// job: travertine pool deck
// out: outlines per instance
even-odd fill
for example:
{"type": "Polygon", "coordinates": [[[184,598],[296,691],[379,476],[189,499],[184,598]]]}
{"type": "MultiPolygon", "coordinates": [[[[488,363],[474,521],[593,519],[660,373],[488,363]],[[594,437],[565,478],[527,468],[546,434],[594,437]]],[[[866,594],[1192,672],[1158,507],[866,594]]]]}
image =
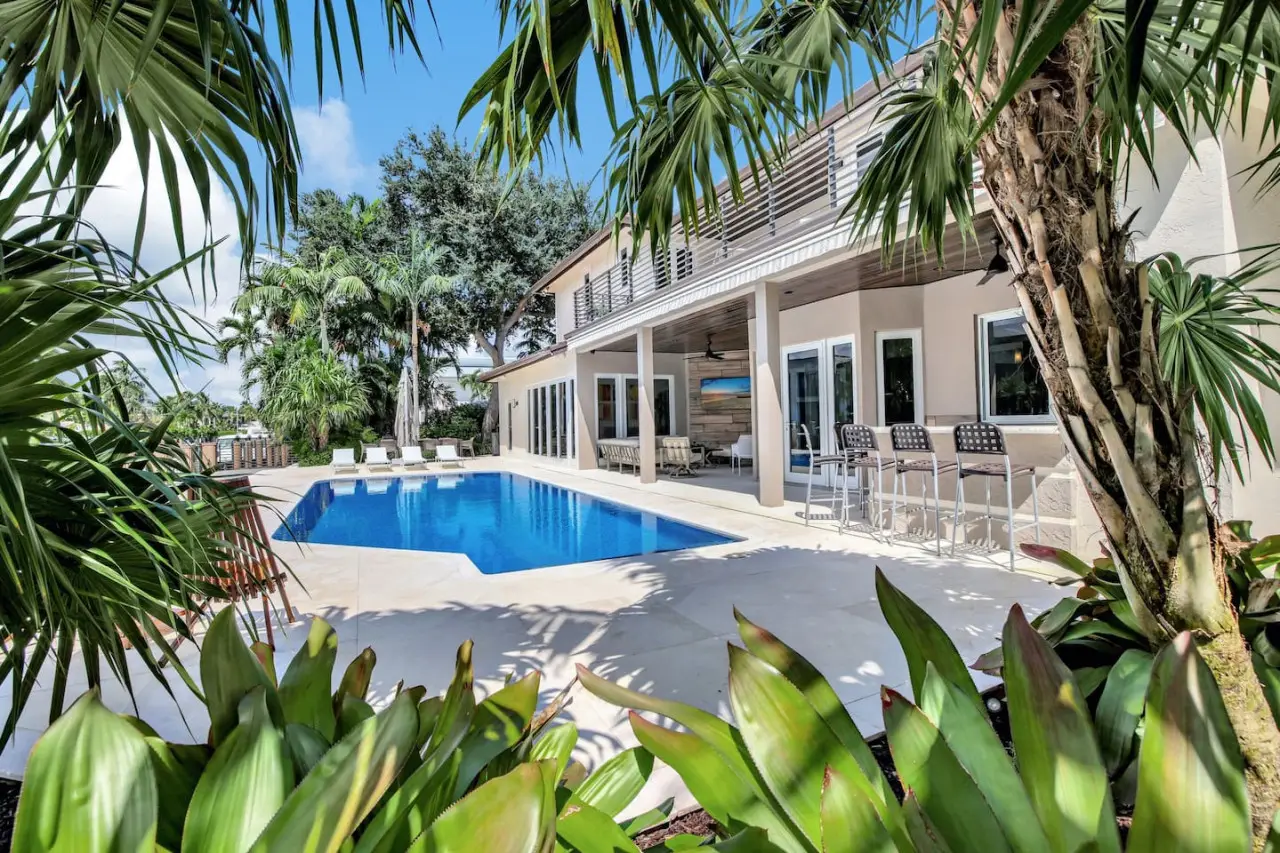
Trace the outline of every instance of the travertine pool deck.
{"type": "MultiPolygon", "coordinates": [[[[946,629],[967,661],[995,645],[1009,606],[1018,601],[1033,615],[1070,593],[1046,583],[1057,571],[1022,558],[1010,574],[1004,552],[936,557],[932,540],[884,543],[863,532],[838,533],[831,522],[803,525],[801,503],[765,510],[740,489],[713,488],[718,477],[640,486],[634,476],[598,471],[582,472],[508,459],[466,460],[469,470],[508,470],[741,537],[743,541],[692,550],[485,576],[462,555],[276,542],[277,550],[297,577],[288,592],[303,619],[277,638],[279,668],[303,640],[308,616],[323,616],[341,638],[337,675],[360,650],[371,645],[378,653],[371,694],[383,700],[400,680],[440,692],[448,684],[457,644],[472,638],[478,691],[488,693],[509,673],[541,669],[545,700],[572,681],[576,663],[633,688],[687,702],[728,716],[726,643],[736,641],[733,606],[778,635],[822,669],[866,736],[882,730],[878,691],[882,683],[908,692],[906,663],[879,611],[874,589],[874,568],[879,566],[946,629]]],[[[202,707],[178,679],[171,680],[176,701],[139,666],[134,666],[138,712],[163,735],[174,740],[204,739],[208,723],[202,707]]],[[[582,730],[578,758],[590,766],[635,742],[624,714],[577,688],[565,715],[582,730]]],[[[0,776],[19,776],[47,717],[48,685],[42,682],[22,718],[18,735],[0,757],[0,776]]],[[[279,499],[278,510],[285,514],[315,480],[332,478],[328,468],[292,468],[254,474],[254,487],[279,499]]],[[[673,773],[661,767],[642,797],[644,807],[675,795],[679,806],[688,804],[673,773]]],[[[104,700],[119,711],[133,711],[123,687],[112,682],[103,686],[104,700]]],[[[181,656],[198,679],[197,650],[186,643],[181,656]]],[[[83,674],[75,673],[69,697],[83,691],[83,674]]],[[[8,687],[0,691],[0,708],[8,709],[8,687]]],[[[975,674],[981,688],[994,681],[975,674]]]]}

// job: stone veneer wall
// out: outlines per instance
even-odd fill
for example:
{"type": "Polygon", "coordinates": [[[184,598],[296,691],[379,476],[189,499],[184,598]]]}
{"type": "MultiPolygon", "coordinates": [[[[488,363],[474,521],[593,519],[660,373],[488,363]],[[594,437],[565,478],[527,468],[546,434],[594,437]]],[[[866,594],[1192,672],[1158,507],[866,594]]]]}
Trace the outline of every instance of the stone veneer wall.
{"type": "Polygon", "coordinates": [[[724,360],[714,360],[699,356],[688,358],[686,362],[688,401],[689,436],[694,442],[725,446],[734,443],[740,435],[752,433],[751,412],[750,402],[745,401],[740,409],[707,411],[702,408],[700,391],[702,378],[751,376],[749,351],[730,351],[724,353],[724,360]]]}

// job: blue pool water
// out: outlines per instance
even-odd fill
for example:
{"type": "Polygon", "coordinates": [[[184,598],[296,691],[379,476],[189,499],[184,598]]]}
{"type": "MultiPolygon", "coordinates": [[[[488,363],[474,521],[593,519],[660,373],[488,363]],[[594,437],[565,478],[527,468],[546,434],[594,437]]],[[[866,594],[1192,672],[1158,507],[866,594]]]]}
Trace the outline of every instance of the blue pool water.
{"type": "Polygon", "coordinates": [[[485,575],[726,543],[735,539],[670,519],[518,475],[495,472],[405,478],[323,481],[315,483],[272,536],[278,540],[296,539],[310,543],[458,553],[466,554],[485,575]]]}

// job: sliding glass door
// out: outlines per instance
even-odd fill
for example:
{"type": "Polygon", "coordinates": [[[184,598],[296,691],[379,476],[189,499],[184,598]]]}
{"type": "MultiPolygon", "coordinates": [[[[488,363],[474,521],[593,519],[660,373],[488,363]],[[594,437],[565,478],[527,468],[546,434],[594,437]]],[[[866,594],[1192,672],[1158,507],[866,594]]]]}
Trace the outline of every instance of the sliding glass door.
{"type": "Polygon", "coordinates": [[[854,338],[848,337],[821,340],[784,348],[782,352],[784,388],[784,415],[787,421],[785,473],[788,480],[801,483],[808,477],[809,457],[799,425],[807,429],[813,452],[820,454],[834,453],[836,449],[836,424],[857,421],[857,395],[854,338]]]}
{"type": "Polygon", "coordinates": [[[529,452],[535,455],[557,458],[574,458],[576,454],[576,422],[573,415],[574,379],[564,379],[529,389],[529,452]]]}

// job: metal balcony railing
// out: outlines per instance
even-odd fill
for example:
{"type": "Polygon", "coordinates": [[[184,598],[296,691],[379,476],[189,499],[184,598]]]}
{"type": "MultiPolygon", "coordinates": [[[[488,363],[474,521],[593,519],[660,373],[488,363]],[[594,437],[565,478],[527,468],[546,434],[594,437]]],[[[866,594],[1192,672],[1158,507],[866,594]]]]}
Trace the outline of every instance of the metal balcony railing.
{"type": "Polygon", "coordinates": [[[842,120],[798,143],[781,169],[775,169],[773,181],[747,185],[742,203],[735,203],[727,192],[721,198],[721,221],[701,221],[697,236],[686,240],[679,224],[674,228],[669,248],[652,254],[646,246],[634,260],[627,258],[588,281],[574,293],[574,324],[579,330],[644,297],[697,280],[716,270],[767,252],[769,248],[831,222],[856,189],[859,178],[868,167],[882,139],[882,130],[855,135],[850,120],[842,120]]]}

